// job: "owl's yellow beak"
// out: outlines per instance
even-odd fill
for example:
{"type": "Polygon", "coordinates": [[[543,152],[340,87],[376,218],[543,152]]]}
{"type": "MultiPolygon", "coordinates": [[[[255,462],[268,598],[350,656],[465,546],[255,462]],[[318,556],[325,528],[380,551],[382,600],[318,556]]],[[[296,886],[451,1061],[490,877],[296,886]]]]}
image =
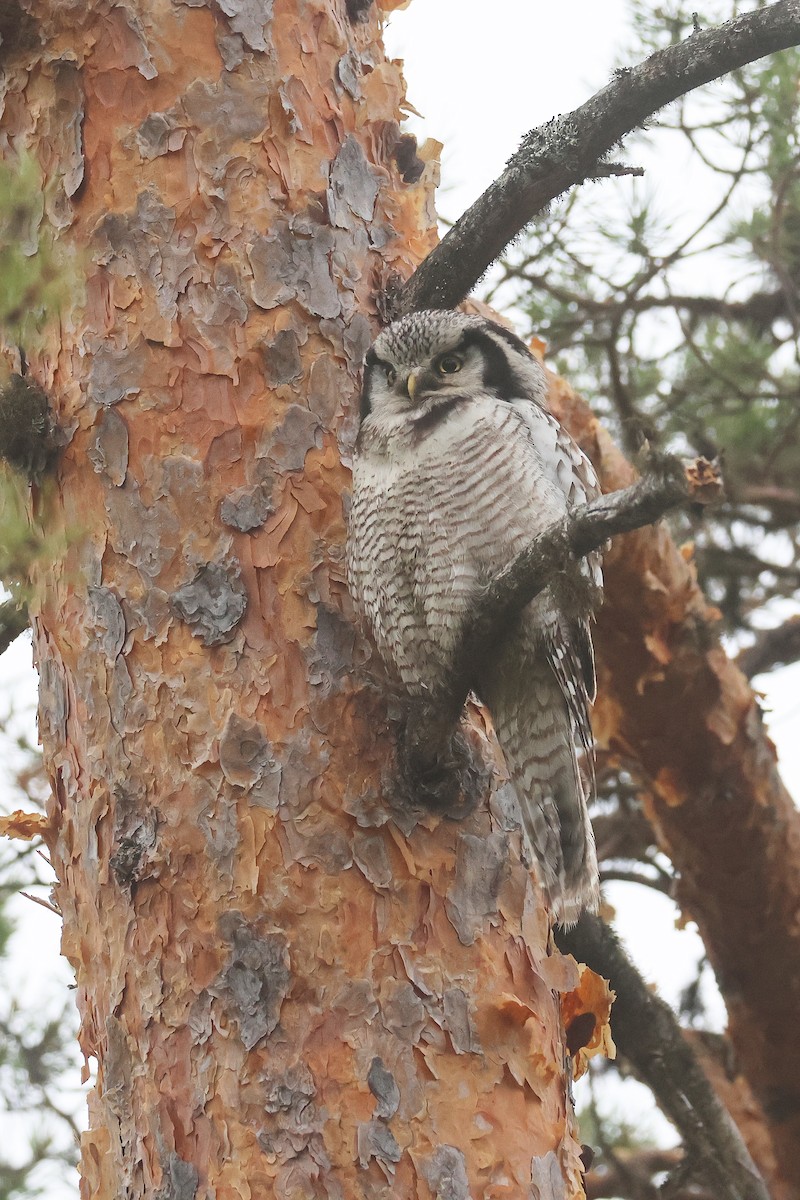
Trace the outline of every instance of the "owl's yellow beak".
{"type": "Polygon", "coordinates": [[[409,375],[407,382],[407,391],[411,400],[414,401],[418,384],[419,374],[412,371],[409,375]]]}

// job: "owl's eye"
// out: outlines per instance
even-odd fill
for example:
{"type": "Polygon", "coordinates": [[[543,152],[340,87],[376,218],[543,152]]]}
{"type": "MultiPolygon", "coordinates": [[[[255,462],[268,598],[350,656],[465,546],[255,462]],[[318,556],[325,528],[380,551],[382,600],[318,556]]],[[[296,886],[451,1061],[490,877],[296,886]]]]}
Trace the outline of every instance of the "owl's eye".
{"type": "Polygon", "coordinates": [[[461,358],[453,354],[444,355],[439,361],[438,365],[438,371],[442,374],[446,375],[456,373],[461,370],[462,364],[461,358]]]}
{"type": "Polygon", "coordinates": [[[388,366],[386,369],[386,378],[387,382],[391,387],[395,383],[397,376],[396,370],[388,366]]]}

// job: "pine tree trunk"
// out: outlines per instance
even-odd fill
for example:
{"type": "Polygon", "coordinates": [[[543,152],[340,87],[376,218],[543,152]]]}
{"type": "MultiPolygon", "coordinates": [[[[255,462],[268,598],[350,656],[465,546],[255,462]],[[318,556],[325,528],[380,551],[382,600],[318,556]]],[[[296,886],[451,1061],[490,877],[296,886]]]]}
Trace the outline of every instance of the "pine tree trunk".
{"type": "Polygon", "coordinates": [[[360,363],[375,326],[374,298],[395,271],[405,277],[433,243],[432,164],[397,136],[403,87],[398,65],[384,59],[375,8],[342,0],[133,0],[125,5],[27,0],[39,33],[7,52],[3,133],[13,151],[29,145],[47,177],[46,209],[87,283],[29,361],[70,438],[50,486],[32,492],[32,519],[67,547],[35,580],[34,647],[41,678],[40,728],[53,794],[49,812],[66,953],[76,972],[83,1053],[98,1064],[82,1152],[82,1195],[93,1200],[142,1197],[523,1197],[560,1200],[581,1196],[579,1152],[567,1089],[561,1002],[579,984],[576,965],[553,950],[539,892],[522,865],[502,786],[462,822],[415,814],[396,794],[388,716],[378,691],[353,673],[365,663],[342,582],[343,511],[360,363]]]}

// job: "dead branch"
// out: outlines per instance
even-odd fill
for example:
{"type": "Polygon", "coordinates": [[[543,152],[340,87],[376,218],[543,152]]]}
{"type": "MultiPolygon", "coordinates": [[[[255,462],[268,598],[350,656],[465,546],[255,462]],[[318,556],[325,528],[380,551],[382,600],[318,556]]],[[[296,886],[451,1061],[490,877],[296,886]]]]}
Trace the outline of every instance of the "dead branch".
{"type": "MultiPolygon", "coordinates": [[[[641,795],[661,847],[676,866],[676,895],[684,913],[696,921],[728,1009],[730,1035],[742,1071],[762,1109],[787,1188],[797,1193],[800,1177],[796,1148],[800,1137],[800,1040],[790,1035],[800,1003],[800,931],[796,922],[800,892],[797,868],[800,816],[778,773],[773,748],[762,722],[756,697],[719,644],[719,612],[706,601],[698,585],[688,549],[681,552],[662,525],[632,533],[614,544],[604,559],[605,604],[597,616],[596,639],[600,695],[592,717],[599,746],[638,761],[648,787],[641,795]]],[[[586,405],[562,380],[553,379],[549,399],[554,412],[593,460],[605,489],[621,488],[630,482],[633,472],[586,405]]]]}
{"type": "Polygon", "coordinates": [[[559,948],[607,979],[616,996],[612,1012],[612,1033],[619,1052],[627,1059],[638,1078],[651,1088],[662,1110],[678,1129],[685,1146],[688,1164],[692,1175],[716,1189],[717,1200],[769,1200],[768,1192],[735,1125],[707,1080],[668,1005],[652,992],[627,956],[613,931],[594,915],[584,914],[572,930],[557,929],[555,935],[559,948]]]}
{"type": "Polygon", "coordinates": [[[652,524],[674,508],[684,503],[705,504],[722,498],[721,481],[715,465],[702,458],[686,464],[674,457],[664,456],[652,465],[650,473],[629,487],[575,507],[541,534],[489,583],[478,600],[449,682],[448,695],[432,697],[407,727],[405,751],[409,773],[418,782],[428,779],[427,790],[434,795],[447,762],[452,766],[452,736],[469,691],[477,685],[481,664],[504,636],[517,614],[576,560],[602,547],[610,537],[652,524]]]}
{"type": "Polygon", "coordinates": [[[800,617],[793,616],[777,627],[760,632],[753,644],[742,651],[738,656],[736,662],[745,675],[749,678],[780,666],[788,665],[800,660],[800,617]]]}
{"type": "Polygon", "coordinates": [[[0,655],[29,627],[29,620],[27,606],[14,600],[8,600],[0,604],[0,655]]]}
{"type": "Polygon", "coordinates": [[[621,140],[667,104],[698,87],[769,54],[800,43],[800,0],[782,0],[742,15],[715,28],[694,32],[683,42],[658,51],[638,66],[616,72],[613,80],[580,107],[528,133],[502,173],[456,223],[398,293],[397,314],[427,308],[450,308],[462,301],[491,264],[532,219],[565,190],[603,171],[602,160],[621,140]]]}

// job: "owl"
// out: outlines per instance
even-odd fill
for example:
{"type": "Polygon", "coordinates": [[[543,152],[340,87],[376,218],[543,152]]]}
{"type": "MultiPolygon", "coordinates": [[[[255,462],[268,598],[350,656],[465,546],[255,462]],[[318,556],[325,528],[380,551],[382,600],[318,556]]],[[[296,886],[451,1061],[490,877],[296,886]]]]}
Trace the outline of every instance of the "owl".
{"type": "MultiPolygon", "coordinates": [[[[483,586],[571,506],[596,498],[600,490],[591,464],[547,408],[545,371],[520,339],[506,329],[483,318],[450,311],[422,311],[397,320],[380,334],[366,356],[359,431],[353,459],[353,490],[347,549],[347,585],[391,675],[410,698],[428,698],[445,693],[461,641],[483,586]]],[[[588,710],[595,694],[594,658],[589,625],[591,603],[601,584],[599,559],[594,555],[538,595],[510,624],[497,645],[475,665],[472,688],[489,711],[519,802],[524,833],[551,907],[560,923],[570,923],[598,902],[597,862],[577,748],[591,756],[593,743],[588,710]]]]}

